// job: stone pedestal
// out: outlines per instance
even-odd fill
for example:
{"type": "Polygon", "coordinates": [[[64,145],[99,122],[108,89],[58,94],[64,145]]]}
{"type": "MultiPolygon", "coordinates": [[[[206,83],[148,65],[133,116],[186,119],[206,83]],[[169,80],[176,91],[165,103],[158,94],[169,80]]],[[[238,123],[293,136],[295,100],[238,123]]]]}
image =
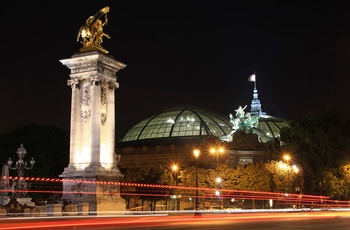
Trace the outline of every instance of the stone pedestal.
{"type": "MultiPolygon", "coordinates": [[[[78,205],[78,212],[82,215],[88,213],[92,215],[125,214],[126,210],[126,201],[120,197],[120,188],[119,183],[123,176],[118,170],[107,170],[99,168],[96,172],[90,171],[81,171],[83,172],[75,171],[76,172],[71,171],[69,177],[65,177],[63,180],[63,193],[62,200],[65,200],[69,203],[78,205]]],[[[65,176],[68,176],[67,171],[65,176]]]]}
{"type": "Polygon", "coordinates": [[[258,149],[260,144],[258,139],[258,135],[256,134],[243,134],[237,133],[233,135],[233,139],[231,144],[232,144],[235,149],[243,150],[247,150],[258,149]]]}
{"type": "Polygon", "coordinates": [[[118,71],[126,67],[126,65],[116,60],[110,55],[105,53],[100,50],[84,50],[68,59],[60,60],[62,64],[68,67],[71,71],[68,83],[72,88],[71,111],[70,144],[70,161],[68,166],[60,176],[63,180],[63,199],[74,205],[85,203],[89,203],[89,214],[96,215],[110,213],[125,213],[126,206],[124,201],[120,196],[120,189],[118,183],[123,176],[118,170],[115,152],[115,91],[119,86],[116,75],[118,71]]]}

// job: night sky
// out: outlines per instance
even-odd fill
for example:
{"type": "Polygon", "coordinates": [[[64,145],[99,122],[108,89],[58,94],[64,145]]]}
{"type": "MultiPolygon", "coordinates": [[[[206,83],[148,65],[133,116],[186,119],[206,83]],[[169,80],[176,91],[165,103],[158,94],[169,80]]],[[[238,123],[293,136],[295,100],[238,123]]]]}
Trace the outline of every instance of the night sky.
{"type": "Polygon", "coordinates": [[[350,12],[345,1],[253,1],[192,0],[188,1],[105,1],[101,0],[67,1],[1,1],[1,38],[2,57],[0,76],[1,87],[0,92],[0,134],[23,125],[34,124],[56,126],[69,130],[71,89],[67,84],[70,70],[58,61],[69,58],[83,46],[76,41],[78,30],[87,18],[106,6],[110,6],[109,21],[103,31],[111,36],[110,40],[104,39],[102,45],[113,57],[128,66],[117,74],[120,87],[116,92],[116,138],[118,139],[135,124],[148,117],[162,112],[163,108],[187,104],[229,115],[241,105],[251,106],[253,83],[246,80],[255,71],[257,78],[257,86],[263,111],[270,115],[286,119],[293,119],[308,111],[320,112],[335,108],[349,110],[350,95],[347,91],[350,71],[350,12]]]}

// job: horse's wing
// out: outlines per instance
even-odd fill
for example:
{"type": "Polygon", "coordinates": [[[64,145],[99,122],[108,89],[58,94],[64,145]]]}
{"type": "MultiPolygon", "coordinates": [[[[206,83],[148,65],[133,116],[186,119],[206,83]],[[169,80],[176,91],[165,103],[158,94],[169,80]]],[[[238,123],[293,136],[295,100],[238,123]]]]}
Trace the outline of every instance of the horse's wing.
{"type": "Polygon", "coordinates": [[[103,15],[109,12],[109,8],[110,10],[109,6],[107,6],[97,12],[93,17],[94,17],[94,18],[91,24],[92,25],[94,24],[96,20],[97,20],[103,15]]]}

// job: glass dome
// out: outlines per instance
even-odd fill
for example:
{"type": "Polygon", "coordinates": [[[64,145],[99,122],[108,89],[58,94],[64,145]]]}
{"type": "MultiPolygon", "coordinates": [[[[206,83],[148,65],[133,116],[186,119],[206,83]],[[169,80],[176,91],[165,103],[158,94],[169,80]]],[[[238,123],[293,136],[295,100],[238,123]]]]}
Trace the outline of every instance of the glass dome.
{"type": "MultiPolygon", "coordinates": [[[[214,112],[192,107],[182,107],[169,109],[163,113],[148,118],[140,122],[134,126],[124,135],[119,142],[119,145],[128,146],[128,143],[150,144],[150,141],[156,144],[168,143],[169,144],[175,144],[177,140],[187,138],[187,142],[190,137],[192,142],[194,137],[198,138],[211,136],[215,136],[219,138],[230,134],[232,130],[232,125],[229,120],[229,116],[219,114],[214,112]]],[[[280,138],[280,130],[284,127],[288,127],[288,123],[282,119],[264,114],[260,114],[258,127],[253,130],[259,135],[260,142],[266,143],[266,142],[280,138]]]]}
{"type": "Polygon", "coordinates": [[[279,118],[267,115],[261,115],[260,113],[259,117],[259,121],[257,129],[255,129],[255,131],[259,136],[260,141],[264,143],[269,142],[267,141],[273,140],[280,139],[280,130],[285,127],[289,127],[288,123],[284,120],[279,118]]]}
{"type": "Polygon", "coordinates": [[[229,134],[231,131],[231,125],[227,116],[222,115],[196,108],[189,108],[176,108],[170,111],[167,111],[161,114],[150,117],[140,122],[130,129],[120,141],[121,142],[125,142],[163,138],[170,138],[202,136],[214,136],[218,137],[229,134]]]}

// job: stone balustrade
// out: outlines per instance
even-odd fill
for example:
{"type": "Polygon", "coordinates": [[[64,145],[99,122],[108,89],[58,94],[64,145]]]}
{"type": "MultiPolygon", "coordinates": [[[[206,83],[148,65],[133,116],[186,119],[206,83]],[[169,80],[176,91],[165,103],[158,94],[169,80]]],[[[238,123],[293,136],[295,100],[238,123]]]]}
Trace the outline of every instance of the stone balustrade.
{"type": "Polygon", "coordinates": [[[32,213],[32,216],[47,216],[47,207],[45,206],[35,206],[32,213]]]}
{"type": "MultiPolygon", "coordinates": [[[[65,215],[69,216],[82,215],[89,215],[89,204],[87,203],[80,203],[78,204],[71,204],[67,205],[63,208],[62,204],[48,204],[40,206],[30,207],[28,207],[24,208],[24,212],[20,213],[17,213],[16,217],[17,216],[32,216],[36,217],[53,216],[61,216],[65,215]]],[[[4,218],[8,216],[14,216],[7,212],[6,208],[1,208],[0,211],[0,218],[4,218]]]]}

